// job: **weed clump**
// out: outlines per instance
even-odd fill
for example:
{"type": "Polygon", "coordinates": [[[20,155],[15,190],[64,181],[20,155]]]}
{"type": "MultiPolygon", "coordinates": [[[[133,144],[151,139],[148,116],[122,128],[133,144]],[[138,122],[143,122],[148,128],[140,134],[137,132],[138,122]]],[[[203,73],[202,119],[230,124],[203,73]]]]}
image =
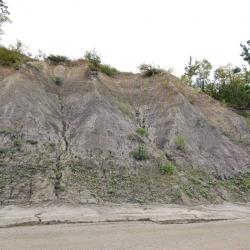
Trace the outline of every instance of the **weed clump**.
{"type": "Polygon", "coordinates": [[[119,71],[115,68],[107,64],[101,64],[99,68],[101,72],[111,77],[117,74],[118,72],[119,71]]]}
{"type": "Polygon", "coordinates": [[[158,68],[153,65],[147,64],[141,64],[138,68],[144,76],[150,77],[159,73],[163,71],[158,67],[158,68]]]}
{"type": "Polygon", "coordinates": [[[57,55],[52,55],[52,54],[48,56],[45,59],[45,60],[54,65],[65,64],[66,64],[70,63],[70,59],[65,56],[57,55]]]}
{"type": "Polygon", "coordinates": [[[177,149],[185,153],[186,151],[186,142],[183,136],[179,135],[178,135],[175,140],[175,144],[177,149]]]}
{"type": "Polygon", "coordinates": [[[168,162],[168,163],[160,165],[160,172],[163,174],[173,175],[176,170],[176,169],[175,165],[170,162],[168,162]]]}
{"type": "Polygon", "coordinates": [[[137,128],[136,131],[136,133],[140,135],[142,137],[149,135],[148,134],[148,130],[145,128],[139,127],[141,128],[137,128]]]}
{"type": "Polygon", "coordinates": [[[101,59],[97,52],[94,50],[90,51],[87,51],[85,54],[84,59],[87,61],[89,69],[92,71],[99,71],[111,77],[118,73],[118,70],[111,66],[107,64],[103,64],[101,63],[101,59]]]}
{"type": "Polygon", "coordinates": [[[91,50],[93,51],[86,51],[86,52],[84,57],[88,64],[90,70],[94,71],[98,71],[98,70],[100,67],[101,63],[101,59],[100,57],[95,50],[91,50]]]}
{"type": "Polygon", "coordinates": [[[134,158],[139,161],[146,160],[148,158],[147,153],[147,152],[144,146],[139,146],[133,153],[134,158]]]}
{"type": "Polygon", "coordinates": [[[20,66],[20,65],[32,59],[16,50],[14,50],[8,49],[4,47],[0,47],[0,65],[7,66],[14,66],[17,70],[20,66]]]}

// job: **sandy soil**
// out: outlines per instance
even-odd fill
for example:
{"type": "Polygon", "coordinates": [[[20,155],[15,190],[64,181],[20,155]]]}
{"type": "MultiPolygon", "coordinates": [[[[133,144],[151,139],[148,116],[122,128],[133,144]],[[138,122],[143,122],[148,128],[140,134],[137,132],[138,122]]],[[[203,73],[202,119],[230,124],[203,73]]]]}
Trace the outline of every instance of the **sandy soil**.
{"type": "Polygon", "coordinates": [[[82,249],[132,249],[183,250],[250,250],[250,221],[244,220],[239,221],[234,221],[173,225],[166,225],[147,222],[104,223],[98,224],[51,225],[43,226],[17,227],[14,228],[0,229],[0,249],[14,249],[22,250],[47,249],[45,250],[82,249]]]}

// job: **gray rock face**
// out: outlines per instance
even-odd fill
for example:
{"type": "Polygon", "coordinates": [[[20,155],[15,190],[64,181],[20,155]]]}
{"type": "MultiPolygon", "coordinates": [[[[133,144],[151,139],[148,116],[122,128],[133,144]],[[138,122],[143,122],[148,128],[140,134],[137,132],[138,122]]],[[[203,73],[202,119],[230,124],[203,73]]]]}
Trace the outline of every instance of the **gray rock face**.
{"type": "Polygon", "coordinates": [[[246,120],[200,92],[182,84],[178,79],[166,73],[147,78],[140,75],[123,73],[111,78],[100,73],[93,75],[89,74],[86,65],[72,67],[60,66],[51,66],[41,62],[24,65],[19,71],[12,71],[4,68],[0,69],[0,138],[0,199],[3,203],[12,202],[35,202],[60,200],[74,202],[97,202],[101,200],[120,201],[160,201],[165,202],[220,201],[226,198],[222,187],[216,185],[208,188],[203,185],[209,192],[208,197],[194,187],[190,192],[195,194],[192,198],[182,184],[186,185],[198,172],[217,180],[231,177],[248,171],[250,167],[250,130],[246,120]],[[176,173],[172,176],[163,175],[160,171],[161,166],[169,162],[176,166],[176,173]],[[139,161],[134,158],[134,153],[140,146],[145,150],[145,159],[139,161]],[[144,128],[146,136],[136,132],[138,128],[144,128]]]}

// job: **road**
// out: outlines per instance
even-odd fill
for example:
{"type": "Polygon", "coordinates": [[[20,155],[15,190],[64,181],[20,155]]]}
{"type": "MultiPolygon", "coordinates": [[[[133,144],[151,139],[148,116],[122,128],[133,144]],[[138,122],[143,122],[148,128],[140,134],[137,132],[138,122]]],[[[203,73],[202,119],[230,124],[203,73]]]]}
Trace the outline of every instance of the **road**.
{"type": "Polygon", "coordinates": [[[145,250],[150,249],[156,250],[161,250],[165,249],[170,250],[250,250],[250,220],[235,220],[233,221],[228,221],[188,224],[174,224],[168,225],[146,222],[103,223],[79,224],[65,224],[32,226],[23,226],[0,229],[0,250],[8,249],[43,250],[85,249],[109,249],[141,249],[145,250]]]}

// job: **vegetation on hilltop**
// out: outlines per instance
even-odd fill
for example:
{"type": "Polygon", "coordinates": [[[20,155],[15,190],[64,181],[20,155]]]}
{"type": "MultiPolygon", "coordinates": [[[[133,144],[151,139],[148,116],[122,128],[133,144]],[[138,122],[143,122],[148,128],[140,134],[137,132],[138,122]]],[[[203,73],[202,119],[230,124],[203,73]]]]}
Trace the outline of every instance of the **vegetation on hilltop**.
{"type": "MultiPolygon", "coordinates": [[[[221,66],[214,71],[212,78],[212,66],[210,62],[206,59],[193,61],[191,56],[188,64],[185,68],[185,72],[181,78],[185,83],[196,88],[200,88],[204,92],[212,97],[237,109],[250,109],[250,70],[246,66],[240,67],[236,67],[229,64],[225,66],[221,66]]],[[[250,65],[250,52],[249,54],[250,46],[250,41],[247,41],[246,45],[241,44],[243,51],[241,55],[246,62],[250,65]]]]}
{"type": "MultiPolygon", "coordinates": [[[[187,85],[200,89],[215,99],[227,104],[236,109],[250,109],[250,69],[245,66],[241,67],[235,67],[230,64],[225,66],[221,66],[212,72],[212,65],[208,60],[204,59],[195,61],[190,57],[188,64],[185,68],[185,71],[181,78],[187,85]]],[[[12,45],[8,48],[0,47],[0,65],[13,66],[17,69],[24,63],[32,59],[31,54],[27,53],[25,47],[21,41],[17,40],[15,46],[12,45]]],[[[107,64],[103,64],[100,55],[94,50],[85,52],[84,59],[88,64],[90,71],[99,71],[111,77],[118,73],[117,69],[107,64]]],[[[61,64],[68,65],[73,62],[66,56],[50,54],[48,57],[40,51],[36,59],[43,60],[55,65],[61,64]]],[[[153,65],[143,63],[138,67],[142,74],[147,77],[151,77],[163,71],[160,68],[153,65]]],[[[0,0],[0,35],[2,24],[9,21],[9,14],[8,7],[4,1],[0,0]]],[[[250,39],[244,44],[240,44],[242,51],[241,56],[245,62],[247,62],[250,67],[250,39]]]]}
{"type": "Polygon", "coordinates": [[[144,76],[150,77],[155,75],[163,71],[160,68],[150,64],[146,64],[144,63],[142,64],[138,67],[138,68],[144,76]]]}
{"type": "Polygon", "coordinates": [[[20,66],[20,65],[28,61],[33,60],[25,51],[25,47],[21,41],[19,40],[18,39],[14,45],[10,45],[9,48],[1,47],[0,48],[0,65],[9,66],[14,66],[17,70],[20,66]]]}
{"type": "Polygon", "coordinates": [[[90,51],[86,51],[84,58],[87,62],[90,70],[93,71],[99,71],[107,75],[112,77],[113,76],[118,73],[118,70],[115,68],[107,64],[102,64],[101,58],[96,51],[97,50],[94,50],[90,51]]]}

